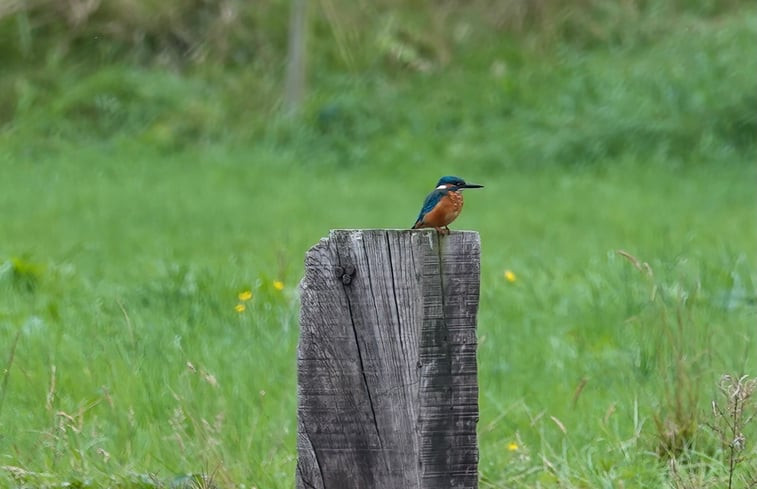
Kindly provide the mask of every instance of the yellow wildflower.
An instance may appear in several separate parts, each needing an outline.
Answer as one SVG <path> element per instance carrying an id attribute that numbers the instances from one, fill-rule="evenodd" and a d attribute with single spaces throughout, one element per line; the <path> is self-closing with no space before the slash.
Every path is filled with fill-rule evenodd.
<path id="1" fill-rule="evenodd" d="M 240 293 L 239 292 L 238 297 L 240 301 L 247 301 L 251 299 L 252 299 L 253 294 L 250 290 L 246 290 Z"/>
<path id="2" fill-rule="evenodd" d="M 276 290 L 281 291 L 284 289 L 284 284 L 282 281 L 276 280 L 274 281 L 273 282 L 273 286 Z"/>
<path id="3" fill-rule="evenodd" d="M 240 303 L 239 303 L 234 308 L 236 312 L 241 313 L 245 311 L 246 307 L 244 304 Z"/>
<path id="4" fill-rule="evenodd" d="M 513 451 L 517 451 L 519 448 L 518 444 L 516 442 L 512 441 L 510 442 L 509 442 L 507 446 L 507 450 L 512 452 Z"/>
<path id="5" fill-rule="evenodd" d="M 510 270 L 508 269 L 504 271 L 504 277 L 508 283 L 514 283 L 517 279 L 516 275 Z"/>

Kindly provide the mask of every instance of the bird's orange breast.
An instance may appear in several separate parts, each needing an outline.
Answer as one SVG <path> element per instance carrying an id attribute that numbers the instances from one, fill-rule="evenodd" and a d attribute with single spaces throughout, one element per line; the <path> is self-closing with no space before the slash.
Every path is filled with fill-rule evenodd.
<path id="1" fill-rule="evenodd" d="M 463 206 L 463 197 L 461 193 L 450 191 L 440 199 L 439 203 L 429 212 L 424 216 L 423 220 L 424 224 L 436 227 L 440 227 L 447 226 L 459 216 Z"/>

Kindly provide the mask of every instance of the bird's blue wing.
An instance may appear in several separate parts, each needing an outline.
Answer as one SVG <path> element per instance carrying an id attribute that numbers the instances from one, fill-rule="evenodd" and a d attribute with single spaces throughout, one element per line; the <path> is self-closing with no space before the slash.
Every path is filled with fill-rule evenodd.
<path id="1" fill-rule="evenodd" d="M 416 224 L 422 220 L 424 216 L 434 208 L 445 194 L 446 194 L 447 190 L 445 189 L 436 189 L 427 196 L 424 202 L 421 210 L 415 223 Z"/>

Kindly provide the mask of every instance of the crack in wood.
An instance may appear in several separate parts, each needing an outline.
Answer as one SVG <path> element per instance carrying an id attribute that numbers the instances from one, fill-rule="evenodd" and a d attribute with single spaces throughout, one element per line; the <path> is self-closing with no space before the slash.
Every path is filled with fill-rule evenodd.
<path id="1" fill-rule="evenodd" d="M 344 291 L 346 297 L 351 324 L 356 346 L 360 369 L 370 408 L 377 437 L 379 442 L 379 446 L 383 449 L 383 443 L 376 415 L 372 394 L 366 374 L 362 351 L 360 344 L 359 335 L 356 327 L 351 300 L 345 286 Z M 367 276 L 367 281 L 370 287 L 370 270 L 368 270 Z M 341 264 L 341 258 L 337 247 L 337 256 Z"/>
<path id="2" fill-rule="evenodd" d="M 299 479 L 308 489 L 318 489 L 303 473 L 301 465 L 298 463 L 296 468 L 298 473 Z"/>
<path id="3" fill-rule="evenodd" d="M 308 488 L 317 489 L 324 489 L 324 477 L 322 465 L 317 451 L 314 446 L 308 429 L 301 420 L 298 420 L 298 445 L 302 450 L 306 450 L 305 456 L 299 458 L 297 464 L 298 478 L 306 484 Z M 307 464 L 310 468 L 309 472 L 312 472 L 313 464 L 318 470 L 318 475 L 320 484 L 316 485 L 303 471 L 302 464 Z M 307 446 L 302 446 L 302 437 L 307 442 Z"/>
<path id="4" fill-rule="evenodd" d="M 402 332 L 402 326 L 399 311 L 399 303 L 396 290 L 396 286 L 394 270 L 394 261 L 392 257 L 391 246 L 388 233 L 384 233 L 387 250 L 387 254 L 389 259 L 389 268 L 392 287 L 392 291 L 395 308 L 395 315 L 397 322 L 398 338 L 400 346 L 403 352 L 405 351 L 405 347 Z"/>

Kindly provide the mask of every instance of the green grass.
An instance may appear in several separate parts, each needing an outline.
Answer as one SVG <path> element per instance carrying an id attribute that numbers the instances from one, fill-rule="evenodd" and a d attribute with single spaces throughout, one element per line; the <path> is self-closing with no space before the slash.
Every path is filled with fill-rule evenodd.
<path id="1" fill-rule="evenodd" d="M 0 324 L 5 362 L 14 336 L 20 334 L 0 414 L 2 464 L 50 475 L 52 480 L 133 480 L 132 474 L 156 473 L 164 480 L 176 474 L 217 469 L 224 481 L 246 482 L 259 487 L 290 487 L 294 471 L 296 292 L 304 250 L 333 227 L 407 227 L 439 168 L 432 164 L 413 171 L 413 178 L 400 181 L 369 169 L 324 174 L 295 171 L 284 162 L 250 160 L 247 154 L 210 151 L 169 157 L 121 152 L 59 155 L 6 165 L 2 256 Z M 663 166 L 619 162 L 603 171 L 517 171 L 497 176 L 454 165 L 446 168 L 488 186 L 470 197 L 457 227 L 478 229 L 482 238 L 482 294 L 479 319 L 481 403 L 481 472 L 494 487 L 509 487 L 517 474 L 526 484 L 596 486 L 623 479 L 630 485 L 660 484 L 666 470 L 657 455 L 653 417 L 664 409 L 672 316 L 681 309 L 687 330 L 686 351 L 697 359 L 689 374 L 703 394 L 710 395 L 721 372 L 747 372 L 753 367 L 755 303 L 755 169 L 747 165 L 671 170 Z M 649 281 L 614 251 L 623 248 L 650 263 L 658 289 L 653 301 Z M 255 293 L 246 312 L 234 312 L 238 292 L 249 288 Z M 514 271 L 518 279 L 512 285 L 502 278 L 505 268 Z M 507 443 L 518 440 L 520 451 L 508 452 Z M 586 385 L 576 400 L 573 392 L 584 378 Z M 272 287 L 275 278 L 285 282 L 284 292 Z"/>
<path id="2" fill-rule="evenodd" d="M 222 487 L 288 488 L 293 484 L 295 457 L 297 290 L 305 251 L 332 228 L 409 228 L 424 197 L 441 174 L 458 174 L 487 188 L 467 193 L 466 209 L 453 228 L 479 230 L 482 242 L 482 290 L 479 321 L 481 487 L 680 487 L 667 466 L 670 447 L 683 470 L 703 479 L 697 487 L 710 487 L 727 475 L 727 452 L 704 426 L 721 374 L 755 372 L 757 300 L 757 176 L 754 115 L 757 13 L 749 10 L 711 20 L 683 17 L 666 34 L 643 45 L 580 49 L 566 45 L 537 57 L 505 39 L 470 50 L 464 62 L 432 75 L 369 73 L 360 79 L 316 72 L 311 99 L 301 120 L 286 121 L 251 110 L 261 99 L 242 97 L 245 77 L 187 76 L 117 64 L 90 73 L 62 67 L 55 82 L 19 71 L 12 86 L 20 93 L 13 121 L 0 134 L 0 463 L 0 485 L 151 487 L 165 485 L 184 474 L 211 473 Z M 756 458 L 754 424 L 747 434 L 747 464 Z M 254 293 L 241 314 L 234 309 L 245 289 Z M 640 270 L 616 251 L 625 250 L 649 266 Z M 513 284 L 503 278 L 505 269 L 516 273 Z"/>

